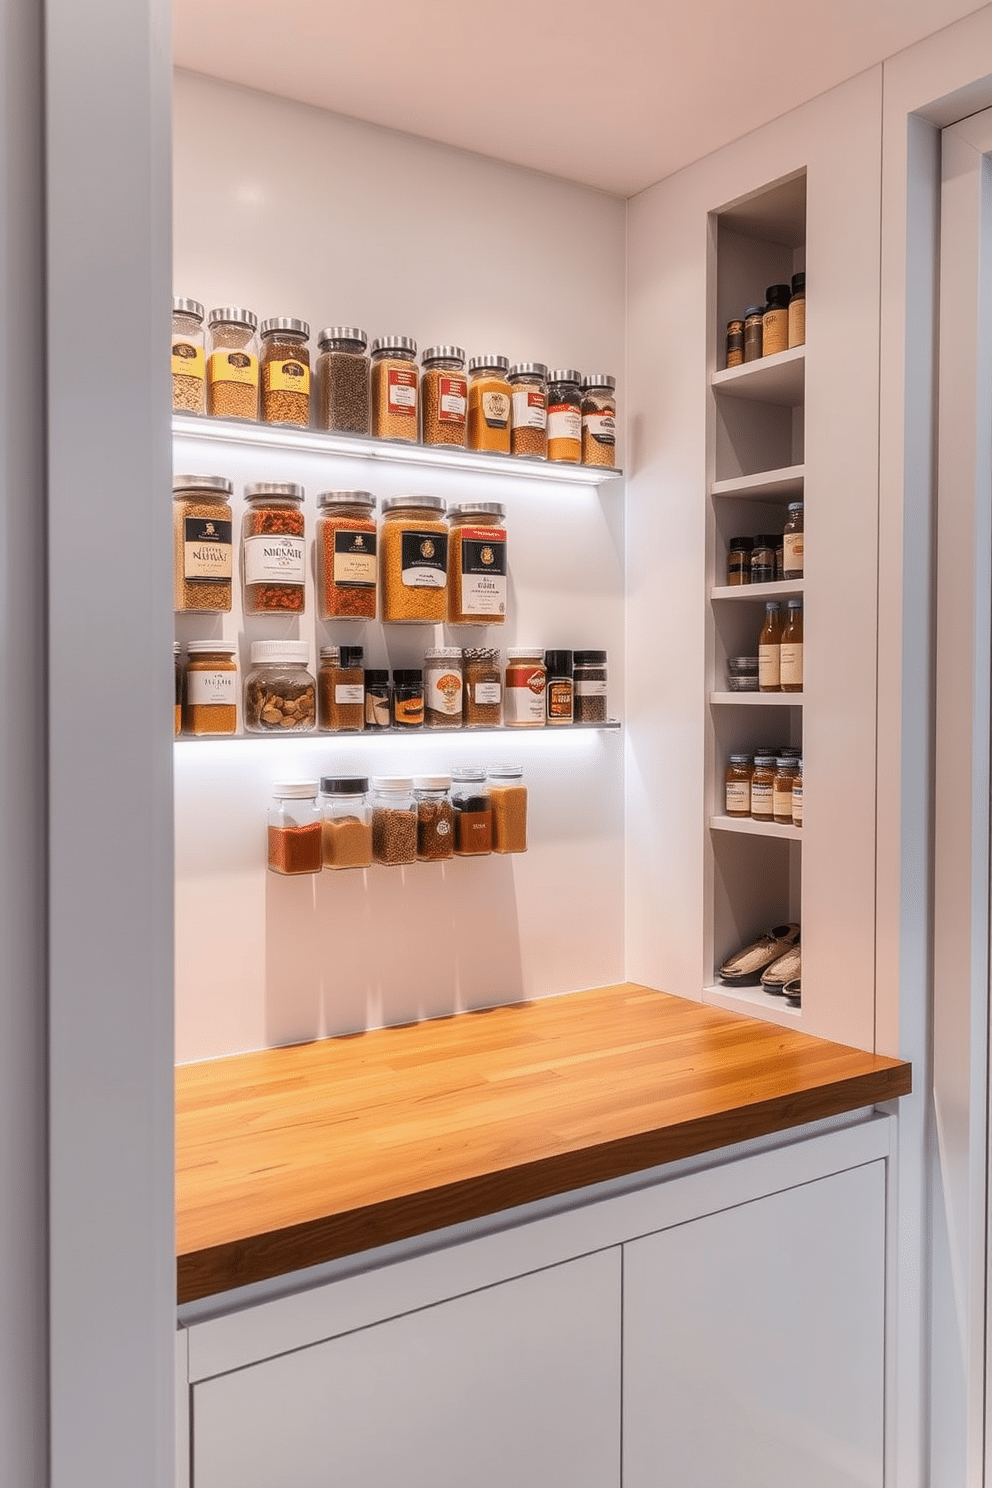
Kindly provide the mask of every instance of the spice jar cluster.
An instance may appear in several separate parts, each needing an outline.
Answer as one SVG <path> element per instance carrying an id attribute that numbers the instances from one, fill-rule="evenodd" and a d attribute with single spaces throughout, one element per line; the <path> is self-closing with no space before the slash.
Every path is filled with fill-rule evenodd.
<path id="1" fill-rule="evenodd" d="M 738 752 L 729 754 L 725 778 L 725 809 L 727 817 L 801 827 L 803 820 L 803 765 L 800 748 L 759 746 L 754 753 Z"/>
<path id="2" fill-rule="evenodd" d="M 727 584 L 730 588 L 764 583 L 797 581 L 804 578 L 804 501 L 788 502 L 788 515 L 782 532 L 735 536 L 730 539 L 727 552 Z"/>
<path id="3" fill-rule="evenodd" d="M 804 665 L 804 607 L 801 597 L 788 598 L 785 615 L 779 600 L 766 600 L 764 622 L 758 637 L 757 655 L 736 656 L 727 658 L 727 686 L 731 692 L 799 693 L 803 691 Z"/>
<path id="4" fill-rule="evenodd" d="M 726 369 L 737 367 L 805 344 L 805 272 L 793 274 L 790 284 L 776 284 L 766 287 L 764 303 L 747 306 L 740 317 L 730 320 L 726 327 Z"/>

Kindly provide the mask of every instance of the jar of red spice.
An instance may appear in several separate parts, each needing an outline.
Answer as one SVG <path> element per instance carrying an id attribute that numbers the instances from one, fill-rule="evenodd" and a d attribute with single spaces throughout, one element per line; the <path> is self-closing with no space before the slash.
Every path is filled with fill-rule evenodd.
<path id="1" fill-rule="evenodd" d="M 273 786 L 273 799 L 268 812 L 268 868 L 277 873 L 288 875 L 319 873 L 322 867 L 322 815 L 316 801 L 317 781 L 279 782 Z"/>
<path id="2" fill-rule="evenodd" d="M 246 486 L 244 494 L 247 505 L 243 525 L 242 552 L 243 560 L 244 610 L 246 614 L 281 613 L 303 613 L 305 606 L 305 530 L 303 509 L 304 488 L 298 484 L 262 482 Z"/>
<path id="3" fill-rule="evenodd" d="M 371 493 L 363 491 L 332 491 L 320 494 L 317 499 L 318 515 L 316 534 L 316 571 L 318 616 L 323 620 L 367 620 L 376 618 L 377 568 L 377 540 L 374 514 L 376 499 Z"/>

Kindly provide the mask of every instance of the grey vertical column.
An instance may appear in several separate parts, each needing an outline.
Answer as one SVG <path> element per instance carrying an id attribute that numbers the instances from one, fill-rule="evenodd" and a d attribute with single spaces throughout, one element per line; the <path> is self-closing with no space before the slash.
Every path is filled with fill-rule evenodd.
<path id="1" fill-rule="evenodd" d="M 166 1488 L 173 1476 L 172 893 L 171 739 L 172 661 L 169 385 L 171 34 L 167 0 L 45 0 L 47 162 L 49 475 L 50 1087 L 50 1359 L 52 1488 Z"/>

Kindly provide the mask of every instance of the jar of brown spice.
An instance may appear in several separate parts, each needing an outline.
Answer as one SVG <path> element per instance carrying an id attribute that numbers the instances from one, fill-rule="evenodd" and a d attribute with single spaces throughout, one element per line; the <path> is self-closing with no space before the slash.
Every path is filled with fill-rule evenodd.
<path id="1" fill-rule="evenodd" d="M 318 517 L 316 528 L 316 574 L 318 615 L 323 620 L 368 620 L 376 617 L 377 569 L 377 541 L 374 514 L 376 499 L 371 493 L 363 491 L 330 491 L 317 496 Z"/>
<path id="2" fill-rule="evenodd" d="M 244 610 L 246 614 L 281 613 L 303 613 L 305 606 L 305 527 L 303 510 L 304 488 L 294 483 L 259 482 L 245 487 L 244 495 L 247 508 L 244 516 L 242 540 Z"/>
<path id="3" fill-rule="evenodd" d="M 365 689 L 364 684 L 363 648 L 359 646 L 327 646 L 321 648 L 318 678 L 318 725 L 321 730 L 334 732 L 361 731 L 364 726 Z"/>
<path id="4" fill-rule="evenodd" d="M 322 865 L 322 836 L 321 813 L 316 801 L 317 781 L 279 782 L 273 785 L 273 799 L 268 811 L 268 869 L 286 875 L 319 873 Z"/>
<path id="5" fill-rule="evenodd" d="M 509 369 L 508 379 L 512 390 L 511 421 L 511 451 L 513 455 L 546 459 L 548 454 L 547 413 L 547 368 L 544 363 L 518 363 Z"/>
<path id="6" fill-rule="evenodd" d="M 368 777 L 323 777 L 320 782 L 320 804 L 322 819 L 323 868 L 333 870 L 367 867 L 372 864 L 372 809 L 367 800 Z"/>
<path id="7" fill-rule="evenodd" d="M 309 426 L 310 385 L 309 326 L 307 322 L 289 317 L 276 317 L 263 321 L 260 328 L 261 344 L 261 415 L 264 422 L 302 427 Z"/>
<path id="8" fill-rule="evenodd" d="M 467 421 L 467 383 L 465 375 L 465 353 L 461 347 L 441 345 L 425 350 L 422 357 L 421 391 L 423 443 L 429 446 L 446 445 L 464 448 L 466 443 Z"/>
<path id="9" fill-rule="evenodd" d="M 237 728 L 237 664 L 235 658 L 237 646 L 233 643 L 210 639 L 188 641 L 185 686 L 185 708 L 184 721 L 186 733 L 197 737 L 235 735 Z"/>
<path id="10" fill-rule="evenodd" d="M 184 298 L 173 298 L 171 360 L 173 392 L 173 412 L 201 414 L 206 413 L 206 375 L 204 319 L 204 306 L 196 300 Z"/>
<path id="11" fill-rule="evenodd" d="M 547 395 L 547 459 L 553 462 L 580 463 L 582 458 L 582 410 L 581 373 L 575 369 L 556 369 L 549 373 Z"/>
<path id="12" fill-rule="evenodd" d="M 416 361 L 417 344 L 414 339 L 403 336 L 390 336 L 374 339 L 371 350 L 372 432 L 376 437 L 416 443 L 418 438 L 419 377 Z"/>
<path id="13" fill-rule="evenodd" d="M 499 649 L 486 647 L 476 647 L 463 649 L 464 669 L 464 725 L 469 728 L 493 728 L 499 726 L 501 717 L 502 679 Z"/>
<path id="14" fill-rule="evenodd" d="M 465 502 L 450 507 L 447 514 L 450 531 L 448 551 L 448 623 L 454 625 L 495 625 L 505 623 L 507 588 L 505 506 L 494 502 Z"/>
<path id="15" fill-rule="evenodd" d="M 582 464 L 613 470 L 616 464 L 616 379 L 609 374 L 596 373 L 587 375 L 582 384 Z"/>
<path id="16" fill-rule="evenodd" d="M 318 338 L 316 417 L 317 428 L 329 431 L 352 433 L 367 436 L 371 433 L 370 369 L 366 331 L 356 327 L 327 327 L 320 332 Z"/>
<path id="17" fill-rule="evenodd" d="M 382 501 L 381 550 L 381 581 L 382 620 L 395 623 L 443 624 L 447 610 L 448 529 L 444 519 L 446 504 L 441 496 L 392 496 Z"/>
<path id="18" fill-rule="evenodd" d="M 222 613 L 230 611 L 232 602 L 232 482 L 223 477 L 181 474 L 173 478 L 174 578 L 174 608 L 176 612 Z"/>
<path id="19" fill-rule="evenodd" d="M 467 442 L 471 450 L 509 454 L 511 446 L 511 387 L 507 377 L 509 363 L 507 357 L 496 354 L 487 354 L 470 359 L 469 365 Z"/>

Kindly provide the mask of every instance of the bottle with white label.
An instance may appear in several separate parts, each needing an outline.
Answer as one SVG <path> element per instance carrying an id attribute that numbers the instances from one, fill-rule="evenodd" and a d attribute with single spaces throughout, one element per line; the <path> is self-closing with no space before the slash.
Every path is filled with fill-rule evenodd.
<path id="1" fill-rule="evenodd" d="M 752 764 L 751 755 L 738 753 L 729 755 L 725 779 L 725 807 L 726 815 L 736 818 L 748 818 L 751 814 L 751 790 Z"/>
<path id="2" fill-rule="evenodd" d="M 244 487 L 245 509 L 242 535 L 243 597 L 245 614 L 302 614 L 305 608 L 306 568 L 305 520 L 303 510 L 304 488 L 294 482 L 257 482 Z"/>
<path id="3" fill-rule="evenodd" d="M 522 728 L 543 727 L 546 722 L 546 704 L 545 700 L 547 677 L 543 651 L 535 647 L 508 648 L 505 675 L 504 708 L 504 722 L 507 727 Z"/>
<path id="4" fill-rule="evenodd" d="M 194 736 L 228 736 L 236 733 L 237 723 L 238 679 L 235 655 L 237 648 L 234 643 L 212 639 L 190 641 L 187 646 L 188 657 L 185 680 L 185 705 L 184 720 L 186 732 Z"/>
<path id="5" fill-rule="evenodd" d="M 780 656 L 782 633 L 782 620 L 781 605 L 779 601 L 766 601 L 764 624 L 759 636 L 758 653 L 758 670 L 759 692 L 777 692 L 781 690 L 780 675 Z"/>
<path id="6" fill-rule="evenodd" d="M 360 731 L 364 728 L 365 712 L 364 659 L 362 646 L 325 646 L 320 649 L 320 665 L 318 677 L 318 727 L 325 731 Z"/>
<path id="7" fill-rule="evenodd" d="M 575 369 L 555 369 L 549 373 L 547 412 L 548 460 L 555 462 L 580 463 L 582 458 L 582 410 L 581 373 Z"/>
<path id="8" fill-rule="evenodd" d="M 780 648 L 780 683 L 781 691 L 794 693 L 803 692 L 803 600 L 798 598 L 788 600 L 788 620 L 782 634 Z"/>

